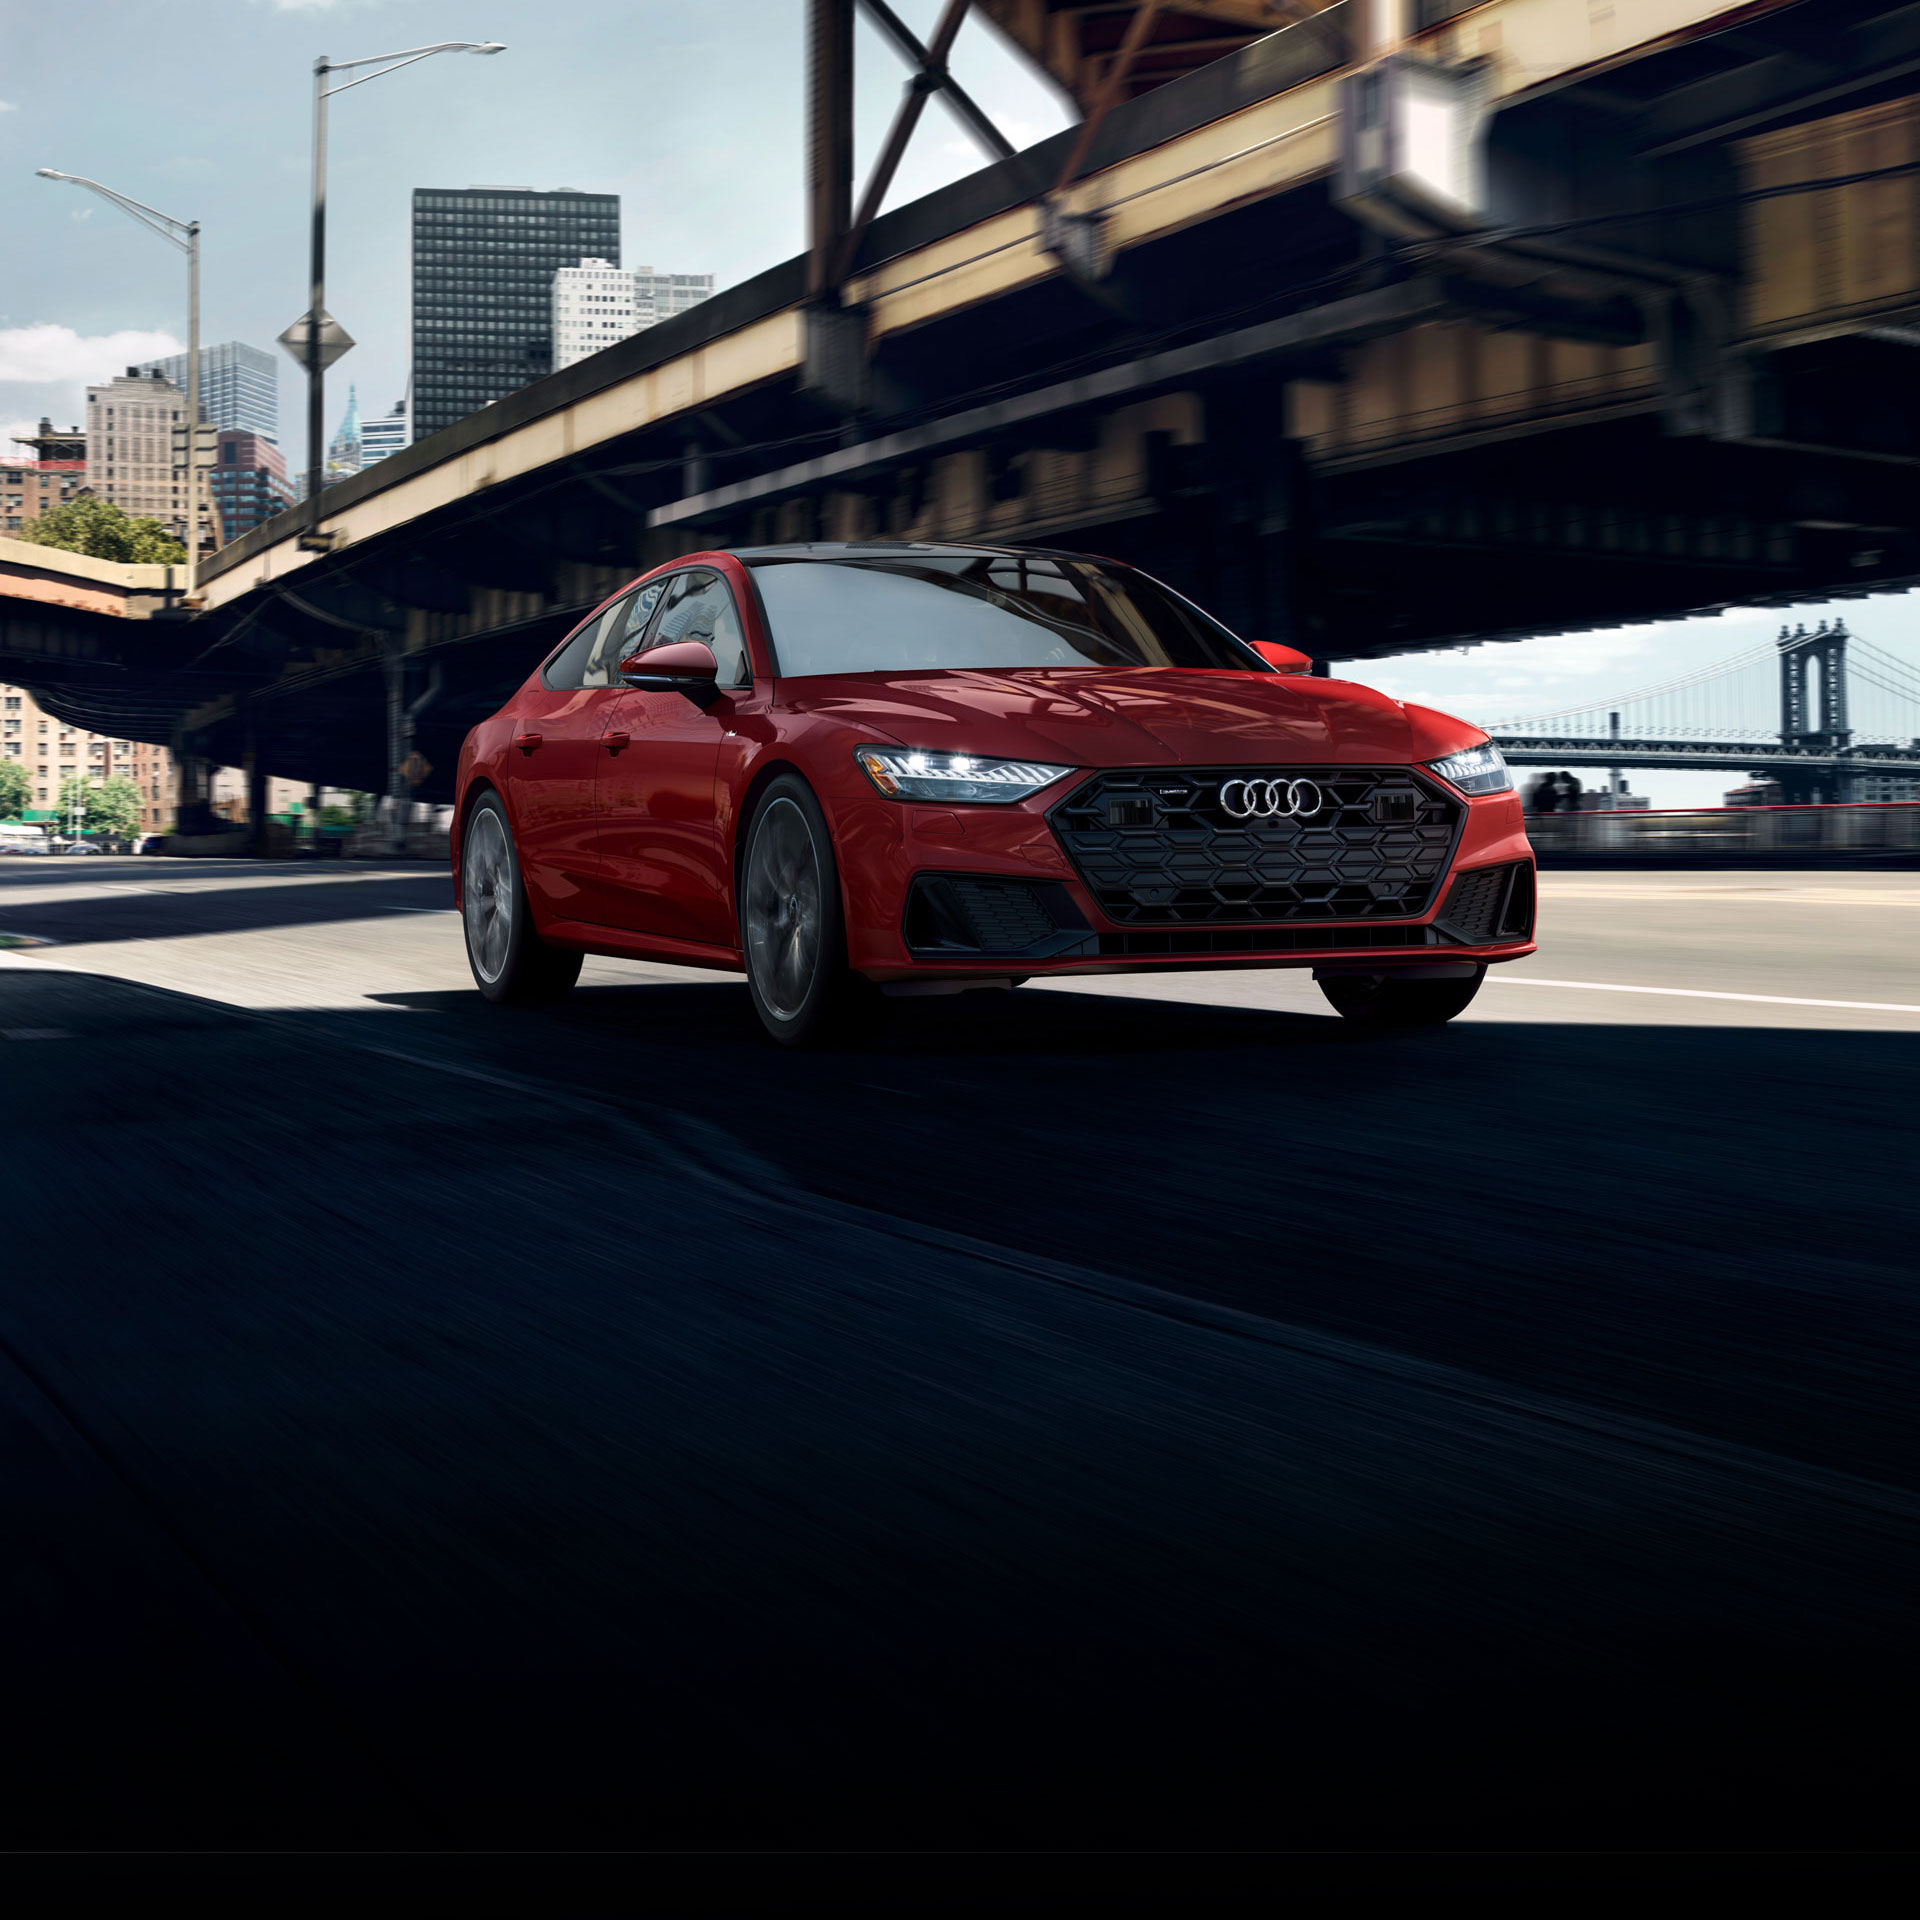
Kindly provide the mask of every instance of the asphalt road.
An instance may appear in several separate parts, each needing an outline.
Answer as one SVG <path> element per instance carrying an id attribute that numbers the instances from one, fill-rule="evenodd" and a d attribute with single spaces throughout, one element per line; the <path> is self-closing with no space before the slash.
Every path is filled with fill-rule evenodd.
<path id="1" fill-rule="evenodd" d="M 793 1058 L 763 1043 L 737 981 L 601 961 L 557 1010 L 492 1010 L 471 991 L 440 873 L 99 861 L 0 861 L 0 1483 L 6 1487 L 0 1631 L 13 1655 L 0 1844 L 18 1848 L 1885 1848 L 1912 1844 L 1916 1442 L 1920 878 L 1873 874 L 1544 876 L 1542 947 L 1443 1033 L 1356 1039 L 1299 974 L 1185 975 L 901 1005 L 862 1047 Z"/>

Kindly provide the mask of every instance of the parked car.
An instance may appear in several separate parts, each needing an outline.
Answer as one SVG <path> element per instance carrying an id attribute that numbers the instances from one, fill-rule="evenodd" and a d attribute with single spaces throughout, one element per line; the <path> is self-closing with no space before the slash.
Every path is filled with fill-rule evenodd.
<path id="1" fill-rule="evenodd" d="M 1305 655 L 1244 641 L 1175 592 L 1135 569 L 1071 553 L 979 546 L 874 543 L 750 548 L 688 556 L 633 582 L 583 620 L 463 745 L 451 855 L 472 974 L 487 999 L 532 1001 L 568 990 L 589 951 L 743 970 L 767 1032 L 790 1044 L 814 1040 L 883 991 L 910 993 L 1166 967 L 1310 966 L 1337 1011 L 1367 1025 L 1437 1025 L 1465 1009 L 1489 965 L 1533 952 L 1534 864 L 1505 762 L 1480 728 L 1358 685 L 1315 676 Z"/>

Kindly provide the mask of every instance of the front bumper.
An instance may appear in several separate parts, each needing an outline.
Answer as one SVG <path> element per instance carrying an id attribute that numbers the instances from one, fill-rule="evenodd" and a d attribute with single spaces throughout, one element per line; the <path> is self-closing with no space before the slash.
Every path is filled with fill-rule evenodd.
<path id="1" fill-rule="evenodd" d="M 1516 793 L 1469 799 L 1445 791 L 1459 817 L 1424 911 L 1348 919 L 1337 901 L 1313 915 L 1250 924 L 1225 909 L 1202 923 L 1127 924 L 1108 910 L 1064 849 L 1047 816 L 1081 788 L 1076 780 L 1014 807 L 939 807 L 860 799 L 844 802 L 836 819 L 852 966 L 876 981 L 1101 973 L 1158 969 L 1293 966 L 1371 970 L 1517 959 L 1533 951 L 1534 866 Z"/>

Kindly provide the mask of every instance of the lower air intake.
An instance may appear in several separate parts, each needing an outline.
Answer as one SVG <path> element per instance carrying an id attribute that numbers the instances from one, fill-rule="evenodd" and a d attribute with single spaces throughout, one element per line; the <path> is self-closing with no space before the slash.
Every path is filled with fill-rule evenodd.
<path id="1" fill-rule="evenodd" d="M 1531 937 L 1534 912 L 1534 873 L 1530 862 L 1516 862 L 1470 870 L 1456 876 L 1436 923 L 1444 933 L 1462 944 L 1478 946 Z"/>
<path id="2" fill-rule="evenodd" d="M 917 958 L 1041 958 L 1061 953 L 1084 942 L 1091 931 L 1064 886 L 1056 882 L 1029 882 L 985 876 L 923 875 L 916 879 L 909 896 L 904 929 L 907 946 Z"/>

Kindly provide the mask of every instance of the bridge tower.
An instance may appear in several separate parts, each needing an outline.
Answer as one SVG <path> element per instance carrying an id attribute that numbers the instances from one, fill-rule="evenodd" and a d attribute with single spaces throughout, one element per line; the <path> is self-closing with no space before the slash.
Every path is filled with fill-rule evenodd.
<path id="1" fill-rule="evenodd" d="M 1849 636 L 1843 620 L 1823 621 L 1811 635 L 1803 624 L 1791 631 L 1783 625 L 1778 639 L 1781 673 L 1781 745 L 1841 752 L 1852 740 L 1848 719 L 1846 649 Z M 1837 801 L 1847 798 L 1845 777 L 1809 770 L 1806 774 L 1782 773 L 1784 796 L 1791 802 Z M 1817 664 L 1817 698 L 1811 681 Z"/>

